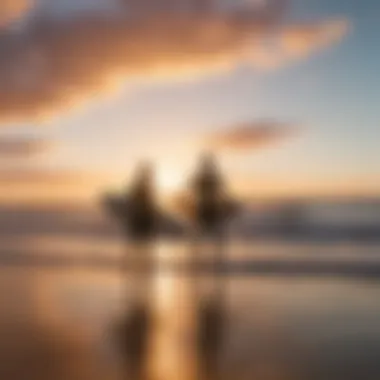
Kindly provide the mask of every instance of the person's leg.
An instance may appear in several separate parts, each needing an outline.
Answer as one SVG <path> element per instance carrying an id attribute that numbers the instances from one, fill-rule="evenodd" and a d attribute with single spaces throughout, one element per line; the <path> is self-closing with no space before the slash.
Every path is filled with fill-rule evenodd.
<path id="1" fill-rule="evenodd" d="M 228 240 L 226 234 L 226 230 L 224 225 L 219 225 L 216 230 L 215 233 L 215 267 L 217 271 L 222 271 L 225 263 L 227 250 L 227 242 Z"/>
<path id="2" fill-rule="evenodd" d="M 194 227 L 190 233 L 190 256 L 191 260 L 190 264 L 193 268 L 194 267 L 199 263 L 199 258 L 201 255 L 201 245 L 202 239 L 201 232 L 199 227 Z"/>

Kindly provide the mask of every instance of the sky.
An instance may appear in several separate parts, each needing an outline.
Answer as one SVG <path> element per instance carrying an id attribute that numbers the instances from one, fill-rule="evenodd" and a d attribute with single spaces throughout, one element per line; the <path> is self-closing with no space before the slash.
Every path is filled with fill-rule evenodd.
<path id="1" fill-rule="evenodd" d="M 177 191 L 192 171 L 201 152 L 207 150 L 215 151 L 234 191 L 244 197 L 260 198 L 325 196 L 342 197 L 373 197 L 380 195 L 379 110 L 380 86 L 377 79 L 380 65 L 380 51 L 377 47 L 380 30 L 380 4 L 375 0 L 293 0 L 284 6 L 280 0 L 221 2 L 217 8 L 208 8 L 206 0 L 194 11 L 174 9 L 170 1 L 146 0 L 136 4 L 133 0 L 44 0 L 36 3 L 0 0 L 0 69 L 0 201 L 6 203 L 25 201 L 34 202 L 69 199 L 91 200 L 107 188 L 125 186 L 139 160 L 150 159 L 156 163 L 161 189 L 167 193 Z"/>

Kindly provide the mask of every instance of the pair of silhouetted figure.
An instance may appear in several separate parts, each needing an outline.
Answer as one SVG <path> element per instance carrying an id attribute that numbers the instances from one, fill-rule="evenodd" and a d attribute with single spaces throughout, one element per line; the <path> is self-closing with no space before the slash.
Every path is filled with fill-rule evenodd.
<path id="1" fill-rule="evenodd" d="M 137 266 L 133 268 L 135 299 L 130 313 L 123 318 L 117 334 L 125 361 L 126 371 L 131 379 L 145 380 L 146 364 L 151 331 L 159 325 L 152 318 L 150 300 L 149 296 L 152 290 L 152 271 L 138 270 L 153 262 L 149 245 L 157 236 L 163 219 L 167 219 L 158 207 L 154 182 L 153 169 L 148 165 L 144 164 L 139 168 L 136 177 L 126 195 L 107 198 L 107 207 L 118 220 L 123 227 L 132 244 L 133 249 L 131 253 L 136 260 Z M 192 221 L 198 236 L 210 236 L 220 242 L 223 235 L 225 224 L 234 211 L 233 203 L 229 201 L 222 178 L 212 155 L 205 155 L 201 160 L 198 170 L 191 181 L 189 207 L 185 206 L 183 210 Z M 197 308 L 196 339 L 199 368 L 199 380 L 212 380 L 218 378 L 218 361 L 223 340 L 225 324 L 224 287 L 224 280 L 222 276 L 214 276 L 213 281 L 213 296 L 209 299 L 200 299 Z M 198 284 L 197 277 L 194 277 L 194 286 Z"/>
<path id="2" fill-rule="evenodd" d="M 236 207 L 227 197 L 223 181 L 213 156 L 209 154 L 202 158 L 197 172 L 191 184 L 191 196 L 187 203 L 189 203 L 186 212 L 199 236 L 221 237 L 228 218 L 236 211 Z M 144 164 L 139 169 L 130 191 L 124 197 L 110 197 L 106 199 L 106 205 L 113 215 L 117 217 L 132 242 L 147 242 L 155 238 L 159 230 L 159 225 L 164 218 L 157 205 L 152 168 L 148 164 Z"/>

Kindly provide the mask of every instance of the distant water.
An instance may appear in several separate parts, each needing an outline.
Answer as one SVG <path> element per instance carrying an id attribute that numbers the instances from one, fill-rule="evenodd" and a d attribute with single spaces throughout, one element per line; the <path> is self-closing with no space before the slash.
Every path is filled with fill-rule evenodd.
<path id="1" fill-rule="evenodd" d="M 334 201 L 336 202 L 310 204 L 308 207 L 308 215 L 311 222 L 322 225 L 349 226 L 380 226 L 380 201 L 372 202 L 371 201 L 365 202 L 343 202 Z"/>
<path id="2" fill-rule="evenodd" d="M 249 274 L 242 276 L 238 273 L 216 278 L 210 274 L 193 275 L 170 272 L 159 272 L 144 282 L 136 282 L 131 273 L 124 278 L 119 270 L 96 271 L 71 268 L 40 269 L 36 268 L 8 267 L 0 270 L 0 379 L 77 379 L 126 379 L 125 368 L 126 354 L 121 352 L 116 333 L 121 314 L 131 315 L 137 290 L 147 293 L 152 323 L 147 333 L 147 353 L 142 363 L 144 380 L 196 380 L 200 379 L 283 380 L 380 380 L 380 278 L 366 278 L 301 275 L 297 276 Z M 230 254 L 236 258 L 269 258 L 274 261 L 284 258 L 295 261 L 311 256 L 325 261 L 329 259 L 352 260 L 377 260 L 378 247 L 363 247 L 363 253 L 358 247 L 336 246 L 283 246 L 267 243 L 253 247 L 232 247 Z M 179 250 L 162 245 L 159 254 L 161 260 L 175 257 L 187 260 L 186 249 Z"/>
<path id="3" fill-rule="evenodd" d="M 293 241 L 270 238 L 257 239 L 253 241 L 245 241 L 232 238 L 226 243 L 228 259 L 235 260 L 262 258 L 270 258 L 274 260 L 278 258 L 323 258 L 327 259 L 332 258 L 356 257 L 363 259 L 370 258 L 375 259 L 377 255 L 380 261 L 380 241 L 358 242 L 340 240 L 334 241 L 311 241 L 305 240 Z M 117 260 L 127 254 L 130 249 L 121 238 L 99 239 L 95 237 L 88 237 L 42 236 L 19 239 L 0 239 L 0 266 L 1 264 L 1 255 L 11 255 L 25 257 L 64 257 L 81 260 L 85 258 L 109 258 Z M 157 251 L 166 257 L 177 258 L 188 253 L 191 248 L 188 243 L 163 240 L 157 243 Z"/>

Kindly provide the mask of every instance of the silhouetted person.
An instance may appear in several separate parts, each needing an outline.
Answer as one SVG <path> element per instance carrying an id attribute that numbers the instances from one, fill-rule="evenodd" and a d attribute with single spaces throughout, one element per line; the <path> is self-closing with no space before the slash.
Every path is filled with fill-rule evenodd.
<path id="1" fill-rule="evenodd" d="M 218 233 L 222 226 L 223 212 L 222 207 L 224 187 L 221 177 L 213 156 L 211 155 L 205 155 L 201 160 L 199 169 L 194 179 L 193 185 L 195 206 L 195 221 L 201 233 L 206 235 Z"/>
<path id="2" fill-rule="evenodd" d="M 158 213 L 156 204 L 153 171 L 150 165 L 144 163 L 139 166 L 136 176 L 130 189 L 127 189 L 126 193 L 122 195 L 106 195 L 104 202 L 105 207 L 109 213 L 113 216 L 122 227 L 127 237 L 134 243 L 151 241 L 155 236 L 157 232 L 157 227 Z"/>
<path id="3" fill-rule="evenodd" d="M 149 241 L 155 237 L 157 230 L 157 215 L 155 195 L 155 191 L 153 181 L 153 172 L 151 167 L 146 164 L 142 164 L 138 170 L 136 178 L 129 193 L 127 193 L 127 201 L 129 204 L 126 214 L 126 218 L 128 219 L 128 226 L 127 226 L 130 238 L 135 241 Z"/>
<path id="4" fill-rule="evenodd" d="M 192 184 L 193 196 L 194 220 L 198 236 L 204 238 L 204 237 L 211 238 L 218 244 L 218 253 L 217 260 L 221 261 L 222 251 L 224 243 L 223 239 L 225 235 L 227 222 L 235 212 L 235 206 L 228 197 L 225 188 L 224 182 L 212 154 L 207 154 L 202 157 L 199 167 Z"/>

